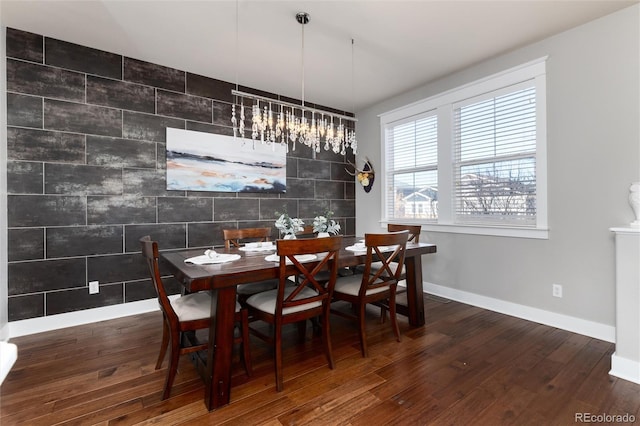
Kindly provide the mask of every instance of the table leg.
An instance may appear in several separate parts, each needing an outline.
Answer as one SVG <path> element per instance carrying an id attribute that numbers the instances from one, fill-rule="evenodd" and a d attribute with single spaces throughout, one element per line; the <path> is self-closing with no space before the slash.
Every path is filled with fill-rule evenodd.
<path id="1" fill-rule="evenodd" d="M 209 335 L 209 344 L 207 356 L 207 376 L 208 382 L 205 387 L 205 404 L 210 411 L 228 404 L 230 400 L 231 377 L 232 373 L 231 369 L 233 348 L 233 339 L 235 323 L 236 289 L 234 285 L 213 291 L 211 312 L 212 316 L 212 322 Z"/>
<path id="2" fill-rule="evenodd" d="M 409 313 L 409 323 L 413 326 L 421 326 L 425 324 L 423 289 L 422 268 L 421 256 L 413 256 L 405 258 L 405 264 L 407 288 L 407 301 Z"/>

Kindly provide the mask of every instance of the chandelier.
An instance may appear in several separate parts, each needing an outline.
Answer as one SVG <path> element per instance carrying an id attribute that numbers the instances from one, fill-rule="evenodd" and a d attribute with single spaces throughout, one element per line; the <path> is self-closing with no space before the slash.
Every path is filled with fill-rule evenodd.
<path id="1" fill-rule="evenodd" d="M 309 21 L 309 14 L 302 12 L 296 14 L 296 20 L 301 24 L 302 32 L 302 93 L 301 104 L 287 102 L 237 90 L 232 90 L 232 95 L 236 97 L 232 109 L 231 120 L 235 137 L 239 135 L 245 138 L 245 125 L 245 100 L 251 105 L 251 137 L 254 141 L 259 140 L 263 143 L 286 145 L 288 153 L 290 141 L 294 151 L 298 143 L 312 148 L 315 156 L 322 148 L 327 151 L 331 150 L 336 154 L 345 155 L 349 147 L 353 153 L 357 155 L 357 143 L 355 129 L 356 118 L 320 109 L 305 106 L 304 95 L 304 27 Z M 353 83 L 353 39 L 352 41 L 352 85 Z M 239 102 L 240 113 L 236 114 L 236 106 Z"/>

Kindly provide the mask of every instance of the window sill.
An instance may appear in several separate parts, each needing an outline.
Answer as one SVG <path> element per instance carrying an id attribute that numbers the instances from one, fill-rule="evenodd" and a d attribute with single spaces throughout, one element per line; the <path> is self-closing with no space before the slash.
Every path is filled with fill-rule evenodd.
<path id="1" fill-rule="evenodd" d="M 462 225 L 456 224 L 449 224 L 421 223 L 412 221 L 411 224 L 422 225 L 422 231 L 463 234 L 492 236 L 516 238 L 541 239 L 549 239 L 549 232 L 548 228 L 499 227 L 495 226 Z M 401 223 L 397 221 L 390 221 L 393 223 Z M 386 229 L 386 222 L 383 224 Z"/>

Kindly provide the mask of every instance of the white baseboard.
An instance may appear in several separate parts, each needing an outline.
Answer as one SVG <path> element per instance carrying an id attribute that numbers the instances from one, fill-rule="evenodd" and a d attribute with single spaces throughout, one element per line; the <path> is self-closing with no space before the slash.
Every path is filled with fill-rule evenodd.
<path id="1" fill-rule="evenodd" d="M 9 338 L 11 338 L 43 332 L 96 322 L 149 312 L 159 310 L 158 300 L 154 298 L 140 301 L 84 310 L 48 316 L 9 322 Z"/>
<path id="2" fill-rule="evenodd" d="M 591 337 L 608 342 L 615 343 L 615 327 L 548 311 L 502 300 L 476 294 L 431 283 L 424 283 L 424 291 L 427 293 L 490 310 L 531 321 L 569 331 Z"/>
<path id="3" fill-rule="evenodd" d="M 609 372 L 609 374 L 640 385 L 640 362 L 617 356 L 615 352 L 611 357 L 611 369 Z"/>

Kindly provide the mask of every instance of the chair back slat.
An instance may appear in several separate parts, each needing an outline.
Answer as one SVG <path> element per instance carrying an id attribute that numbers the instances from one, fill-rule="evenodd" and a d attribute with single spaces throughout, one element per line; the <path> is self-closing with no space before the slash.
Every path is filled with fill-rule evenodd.
<path id="1" fill-rule="evenodd" d="M 420 236 L 421 230 L 421 225 L 416 225 L 394 224 L 387 224 L 387 232 L 397 232 L 407 230 L 409 233 L 407 242 L 419 243 Z"/>
<path id="2" fill-rule="evenodd" d="M 160 306 L 164 313 L 168 316 L 170 320 L 178 320 L 177 315 L 172 307 L 162 280 L 159 267 L 159 251 L 157 242 L 151 240 L 151 237 L 147 235 L 142 237 L 139 241 L 141 245 L 141 252 L 147 264 L 152 282 L 156 291 L 156 292 Z"/>
<path id="3" fill-rule="evenodd" d="M 362 284 L 360 290 L 360 294 L 364 297 L 367 291 L 375 288 L 387 286 L 396 286 L 402 273 L 401 268 L 393 268 L 389 265 L 394 261 L 401 266 L 404 262 L 407 241 L 409 232 L 405 230 L 402 231 L 383 234 L 365 234 L 365 244 L 367 248 L 367 254 L 364 272 L 362 278 Z M 380 262 L 380 267 L 373 274 L 371 266 L 374 261 Z M 385 250 L 392 246 L 394 247 L 393 251 Z"/>
<path id="4" fill-rule="evenodd" d="M 223 238 L 225 242 L 225 248 L 230 250 L 231 246 L 240 247 L 243 240 L 250 240 L 253 242 L 263 242 L 270 241 L 272 233 L 272 229 L 267 227 L 260 228 L 251 228 L 229 229 L 223 229 Z"/>
<path id="5" fill-rule="evenodd" d="M 276 315 L 281 314 L 283 309 L 319 301 L 328 303 L 332 294 L 337 274 L 338 258 L 342 243 L 342 235 L 324 238 L 277 240 L 277 255 L 280 256 L 279 269 L 278 299 L 276 306 Z M 293 275 L 298 275 L 300 284 L 285 298 L 285 287 L 290 284 L 288 277 Z M 316 277 L 319 272 L 328 269 L 330 273 L 330 278 L 326 285 L 318 281 Z M 317 260 L 301 263 L 295 255 L 316 254 Z M 304 297 L 300 294 L 306 287 L 314 290 L 317 294 L 311 297 Z"/>

